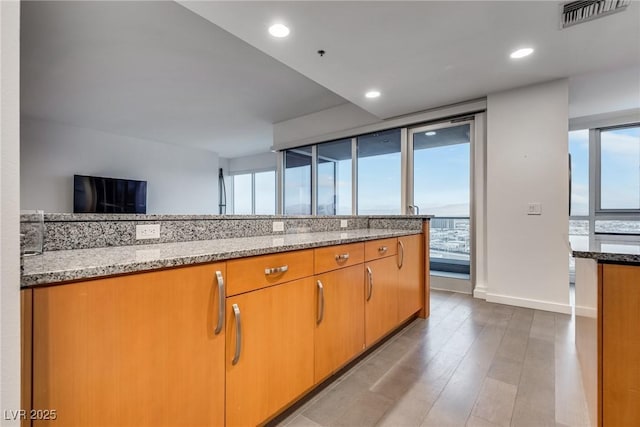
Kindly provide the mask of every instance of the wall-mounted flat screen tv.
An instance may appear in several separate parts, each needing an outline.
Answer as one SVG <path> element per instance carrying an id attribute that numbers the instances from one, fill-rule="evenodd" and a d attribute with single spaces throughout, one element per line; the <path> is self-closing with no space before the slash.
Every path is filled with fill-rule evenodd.
<path id="1" fill-rule="evenodd" d="M 74 175 L 74 213 L 127 213 L 146 214 L 146 199 L 147 181 L 142 181 L 79 175 Z"/>

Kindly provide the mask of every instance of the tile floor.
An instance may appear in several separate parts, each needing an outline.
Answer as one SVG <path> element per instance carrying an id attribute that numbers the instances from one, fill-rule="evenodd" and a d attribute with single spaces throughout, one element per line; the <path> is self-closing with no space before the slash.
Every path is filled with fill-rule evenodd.
<path id="1" fill-rule="evenodd" d="M 589 426 L 589 421 L 574 343 L 574 324 L 572 316 L 490 303 L 461 294 L 439 291 L 432 291 L 430 319 L 417 319 L 349 370 L 278 422 L 277 426 L 395 426 L 523 426 Z"/>

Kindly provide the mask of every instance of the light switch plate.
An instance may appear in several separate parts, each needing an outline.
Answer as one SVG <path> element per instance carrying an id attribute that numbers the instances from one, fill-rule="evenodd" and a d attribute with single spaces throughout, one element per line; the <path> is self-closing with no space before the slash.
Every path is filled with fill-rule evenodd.
<path id="1" fill-rule="evenodd" d="M 347 228 L 348 226 L 348 220 L 344 219 L 341 219 L 340 222 L 340 227 L 343 228 Z"/>
<path id="2" fill-rule="evenodd" d="M 527 214 L 530 215 L 541 215 L 541 203 L 529 203 L 528 205 Z"/>
<path id="3" fill-rule="evenodd" d="M 160 239 L 160 224 L 149 224 L 147 225 L 136 225 L 136 240 L 149 239 Z"/>
<path id="4" fill-rule="evenodd" d="M 274 223 L 273 221 L 273 232 L 283 232 L 284 230 L 284 222 L 279 221 L 275 221 Z"/>

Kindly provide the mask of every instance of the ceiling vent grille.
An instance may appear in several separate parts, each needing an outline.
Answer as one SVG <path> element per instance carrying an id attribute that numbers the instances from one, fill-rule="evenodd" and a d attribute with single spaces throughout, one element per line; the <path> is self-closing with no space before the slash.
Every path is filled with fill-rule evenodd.
<path id="1" fill-rule="evenodd" d="M 617 12 L 623 11 L 631 2 L 631 0 L 587 0 L 585 1 L 575 1 L 564 4 L 562 8 L 561 23 L 563 29 L 577 24 L 591 20 Z"/>

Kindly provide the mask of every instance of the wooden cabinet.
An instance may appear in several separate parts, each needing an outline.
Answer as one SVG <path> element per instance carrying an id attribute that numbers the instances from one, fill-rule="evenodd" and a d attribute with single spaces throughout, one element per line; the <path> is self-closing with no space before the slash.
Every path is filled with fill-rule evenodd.
<path id="1" fill-rule="evenodd" d="M 312 277 L 297 280 L 227 298 L 226 375 L 226 426 L 254 426 L 265 421 L 312 387 L 314 383 L 314 329 L 315 321 L 314 294 L 315 284 Z"/>
<path id="2" fill-rule="evenodd" d="M 23 355 L 24 369 L 22 403 L 35 409 L 56 409 L 57 420 L 36 422 L 32 425 L 87 426 L 253 426 L 266 422 L 421 309 L 424 296 L 424 245 L 422 235 L 401 237 L 244 258 L 220 263 L 155 271 L 39 288 L 23 291 Z"/>
<path id="3" fill-rule="evenodd" d="M 315 341 L 315 382 L 319 383 L 365 349 L 364 321 L 364 268 L 361 264 L 333 271 L 315 276 L 316 284 L 316 324 L 314 337 Z"/>
<path id="4" fill-rule="evenodd" d="M 640 425 L 640 266 L 604 264 L 602 268 L 601 294 L 602 324 L 602 424 L 606 427 Z"/>
<path id="5" fill-rule="evenodd" d="M 385 239 L 382 239 L 370 241 L 365 242 L 365 261 L 369 261 L 386 257 L 396 255 L 397 247 L 397 238 L 389 238 Z"/>
<path id="6" fill-rule="evenodd" d="M 57 420 L 34 422 L 33 426 L 219 426 L 224 424 L 224 327 L 217 333 L 220 297 L 217 271 L 224 277 L 225 265 L 221 263 L 158 271 L 35 289 L 33 293 L 33 409 L 57 409 Z"/>
<path id="7" fill-rule="evenodd" d="M 367 262 L 365 265 L 365 335 L 366 346 L 369 347 L 398 325 L 398 288 L 397 284 L 398 276 L 398 270 L 395 256 L 390 256 Z"/>
<path id="8" fill-rule="evenodd" d="M 230 296 L 306 277 L 313 276 L 314 263 L 313 249 L 287 252 L 243 258 L 227 261 L 227 267 L 229 279 L 227 296 Z"/>
<path id="9" fill-rule="evenodd" d="M 422 267 L 424 254 L 424 247 L 422 235 L 413 235 L 398 237 L 397 259 L 398 257 L 398 321 L 403 322 L 422 308 L 423 304 L 424 271 Z"/>
<path id="10" fill-rule="evenodd" d="M 346 267 L 363 263 L 364 259 L 364 243 L 355 243 L 351 244 L 339 245 L 322 248 L 314 249 L 314 273 L 318 274 Z"/>

